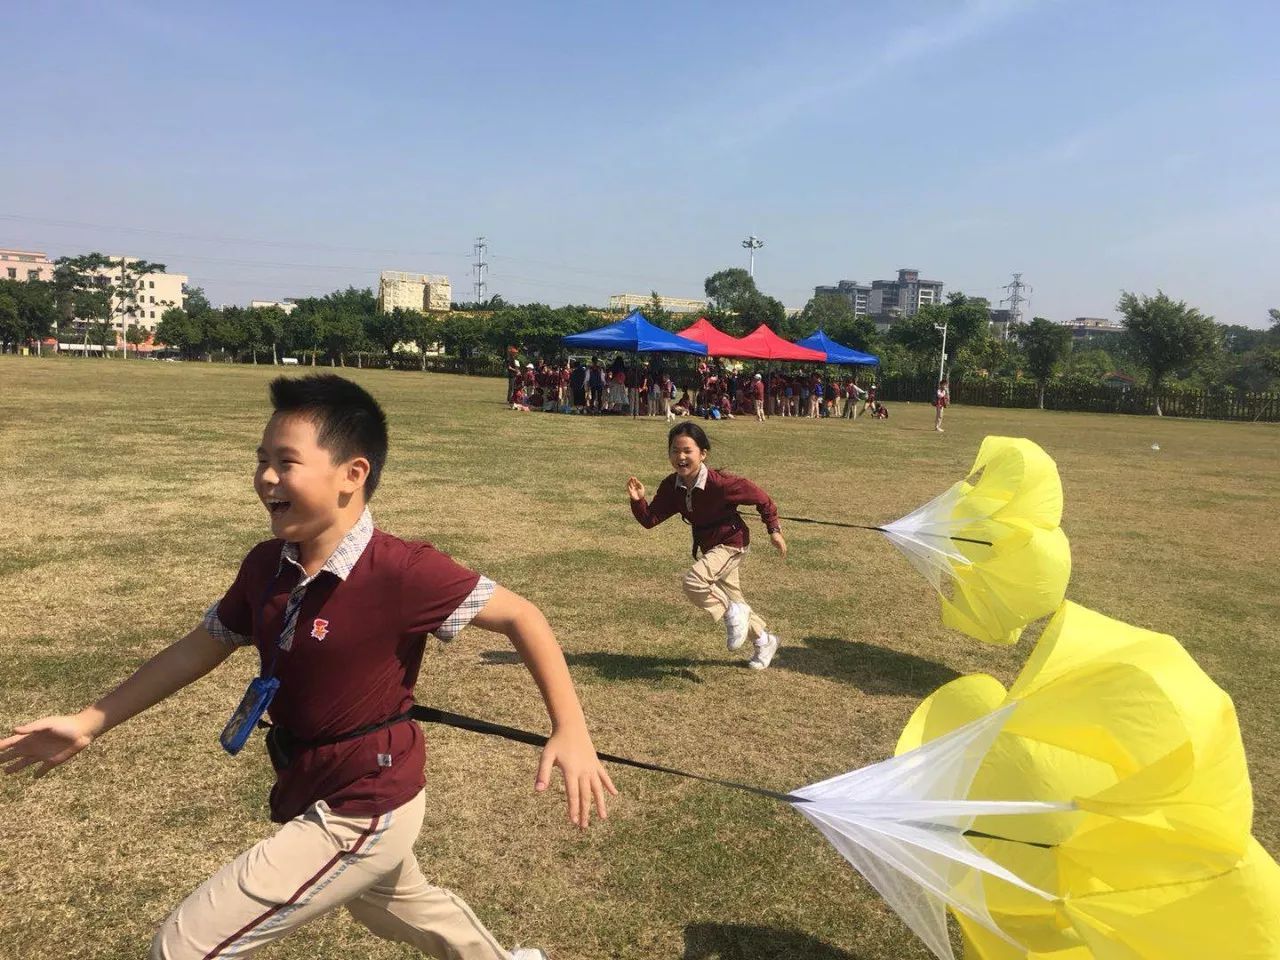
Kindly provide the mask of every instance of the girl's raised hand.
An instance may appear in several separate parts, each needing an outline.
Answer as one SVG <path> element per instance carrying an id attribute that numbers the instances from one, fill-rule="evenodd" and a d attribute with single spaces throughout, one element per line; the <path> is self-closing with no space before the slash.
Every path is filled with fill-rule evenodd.
<path id="1" fill-rule="evenodd" d="M 632 476 L 627 480 L 627 491 L 629 496 L 632 501 L 640 501 L 644 499 L 645 495 L 645 487 L 636 477 Z"/>

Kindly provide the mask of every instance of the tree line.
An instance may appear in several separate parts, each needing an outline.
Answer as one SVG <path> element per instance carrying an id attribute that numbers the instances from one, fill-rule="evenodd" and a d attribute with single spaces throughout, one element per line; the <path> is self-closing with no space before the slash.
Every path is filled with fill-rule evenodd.
<path id="1" fill-rule="evenodd" d="M 1158 392 L 1172 387 L 1267 392 L 1280 388 L 1280 310 L 1270 310 L 1270 329 L 1225 325 L 1160 291 L 1154 296 L 1123 292 L 1117 304 L 1125 331 L 1074 344 L 1069 329 L 1038 317 L 997 337 L 992 335 L 988 300 L 956 292 L 879 332 L 871 318 L 856 315 L 847 298 L 829 294 L 812 298 L 798 314 L 788 315 L 781 301 L 760 291 L 748 271 L 732 267 L 706 277 L 707 318 L 726 333 L 740 337 L 763 323 L 787 339 L 798 339 L 822 328 L 832 339 L 881 358 L 880 373 L 892 376 L 937 376 L 945 325 L 949 375 L 953 378 L 1033 380 L 1042 393 L 1050 382 L 1098 383 L 1106 373 L 1129 374 Z M 422 360 L 439 347 L 449 356 L 465 359 L 501 358 L 511 346 L 527 356 L 552 357 L 562 352 L 561 337 L 610 322 L 608 313 L 585 305 L 511 304 L 496 296 L 483 303 L 456 303 L 450 312 L 380 311 L 372 289 L 355 287 L 297 301 L 291 312 L 278 308 L 213 307 L 199 286 L 186 290 L 184 305 L 167 305 L 155 330 L 155 340 L 189 359 L 276 362 L 291 356 L 304 363 L 345 365 L 369 355 L 417 354 Z M 164 271 L 165 265 L 140 260 L 123 262 L 93 253 L 57 260 L 53 281 L 0 280 L 0 344 L 7 350 L 57 334 L 105 347 L 116 344 L 112 320 L 125 321 L 125 339 L 133 345 L 146 341 L 149 331 L 134 318 L 132 302 L 143 274 Z M 676 332 L 694 318 L 665 311 L 656 292 L 644 312 L 651 322 Z"/>

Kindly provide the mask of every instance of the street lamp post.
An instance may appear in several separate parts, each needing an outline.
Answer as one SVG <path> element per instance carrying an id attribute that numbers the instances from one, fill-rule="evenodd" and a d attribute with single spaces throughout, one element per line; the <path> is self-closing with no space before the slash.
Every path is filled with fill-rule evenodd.
<path id="1" fill-rule="evenodd" d="M 947 360 L 946 347 L 947 330 L 949 323 L 945 323 L 941 325 L 934 324 L 935 329 L 942 331 L 942 348 L 938 380 L 939 382 L 943 379 L 946 361 Z"/>
<path id="2" fill-rule="evenodd" d="M 764 241 L 751 234 L 749 237 L 742 241 L 742 246 L 749 250 L 750 258 L 750 276 L 754 278 L 754 254 L 755 250 L 762 248 L 764 244 Z"/>

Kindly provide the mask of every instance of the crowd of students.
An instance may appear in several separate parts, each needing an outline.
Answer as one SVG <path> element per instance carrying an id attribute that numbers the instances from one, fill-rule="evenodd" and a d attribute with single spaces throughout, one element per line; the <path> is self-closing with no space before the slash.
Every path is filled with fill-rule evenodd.
<path id="1" fill-rule="evenodd" d="M 668 371 L 657 354 L 654 360 L 630 360 L 619 354 L 606 366 L 599 357 L 551 362 L 544 360 L 522 364 L 513 352 L 507 360 L 507 402 L 513 410 L 592 414 L 629 414 L 633 416 L 696 417 L 719 420 L 747 416 L 763 421 L 767 416 L 856 419 L 861 414 L 887 420 L 889 411 L 877 397 L 875 381 L 852 374 L 840 375 L 832 370 L 793 372 L 767 369 L 755 372 L 727 367 L 717 359 L 700 361 L 692 371 Z"/>

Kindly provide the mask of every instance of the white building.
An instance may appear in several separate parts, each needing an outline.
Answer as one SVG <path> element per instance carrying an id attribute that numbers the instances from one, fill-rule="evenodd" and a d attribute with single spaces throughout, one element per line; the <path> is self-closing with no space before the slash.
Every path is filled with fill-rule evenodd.
<path id="1" fill-rule="evenodd" d="M 55 267 L 44 252 L 9 249 L 0 249 L 0 279 L 10 279 L 24 282 L 33 281 L 52 281 Z"/>
<path id="2" fill-rule="evenodd" d="M 128 325 L 134 324 L 152 333 L 164 312 L 172 307 L 182 309 L 185 305 L 185 286 L 189 276 L 158 272 L 138 275 L 127 269 L 127 264 L 139 262 L 137 257 L 109 257 L 114 266 L 99 269 L 96 273 L 109 279 L 118 291 L 112 296 L 110 324 L 122 340 Z"/>
<path id="3" fill-rule="evenodd" d="M 451 285 L 448 277 L 443 275 L 433 275 L 395 271 L 381 271 L 378 296 L 378 309 L 385 314 L 399 308 L 421 312 L 435 311 L 446 312 L 451 309 Z"/>
<path id="4" fill-rule="evenodd" d="M 283 300 L 251 300 L 250 305 L 250 309 L 266 308 L 277 308 L 287 315 L 291 313 L 297 308 L 297 303 L 293 300 L 287 298 Z"/>
<path id="5" fill-rule="evenodd" d="M 1085 317 L 1078 317 L 1073 320 L 1063 321 L 1062 325 L 1070 329 L 1074 341 L 1088 340 L 1096 337 L 1122 333 L 1125 329 L 1123 325 L 1115 321 L 1103 318 Z"/>
<path id="6" fill-rule="evenodd" d="M 658 296 L 660 309 L 673 313 L 700 313 L 707 310 L 708 305 L 706 299 L 681 298 Z M 609 296 L 608 309 L 612 311 L 629 311 L 633 309 L 643 310 L 652 305 L 652 295 L 625 293 Z"/>

